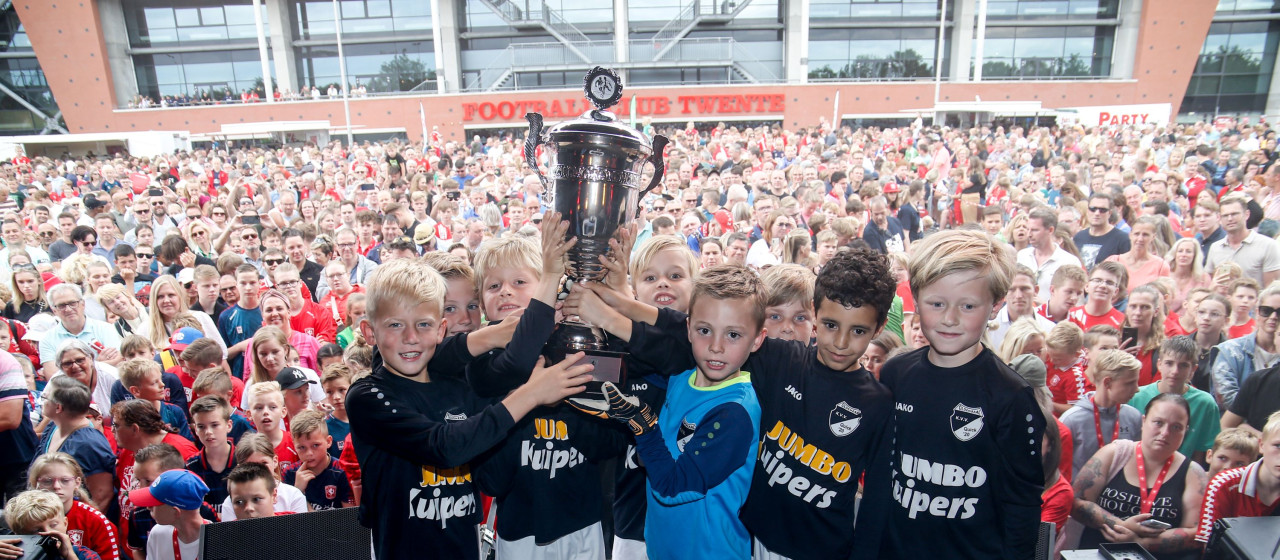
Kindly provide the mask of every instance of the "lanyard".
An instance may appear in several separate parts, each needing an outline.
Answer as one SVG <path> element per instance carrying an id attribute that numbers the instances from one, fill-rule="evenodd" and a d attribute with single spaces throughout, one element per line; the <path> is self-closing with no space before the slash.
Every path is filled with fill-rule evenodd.
<path id="1" fill-rule="evenodd" d="M 1145 466 L 1145 462 L 1143 458 L 1142 444 L 1140 442 L 1137 446 L 1136 455 L 1140 494 L 1140 513 L 1146 514 L 1150 512 L 1157 497 L 1158 493 L 1173 462 L 1174 457 L 1172 454 L 1166 461 L 1149 493 L 1147 488 Z"/>
<path id="2" fill-rule="evenodd" d="M 175 526 L 174 531 L 172 535 L 173 555 L 174 560 L 183 560 L 180 548 L 177 526 Z M 199 560 L 199 550 L 197 550 L 195 560 Z M 210 521 L 202 519 L 202 524 L 208 524 Z"/>
<path id="3" fill-rule="evenodd" d="M 1091 395 L 1090 400 L 1094 407 L 1093 411 L 1096 433 L 1099 449 L 1106 444 L 1103 438 L 1099 409 Z M 1112 441 L 1118 438 L 1119 430 L 1120 429 L 1119 422 L 1120 405 L 1116 405 L 1116 418 L 1112 437 Z"/>

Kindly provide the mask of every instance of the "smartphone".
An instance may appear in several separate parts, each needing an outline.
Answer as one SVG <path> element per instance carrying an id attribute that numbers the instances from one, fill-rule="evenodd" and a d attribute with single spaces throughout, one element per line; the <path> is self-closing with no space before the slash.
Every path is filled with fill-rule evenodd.
<path id="1" fill-rule="evenodd" d="M 257 215 L 245 215 L 241 217 L 241 223 L 247 225 L 253 225 L 260 224 L 260 217 Z"/>
<path id="2" fill-rule="evenodd" d="M 447 198 L 447 199 L 455 201 L 459 200 L 461 195 L 460 191 L 449 191 L 445 193 Z"/>
<path id="3" fill-rule="evenodd" d="M 148 190 L 148 196 L 164 196 L 164 191 L 161 189 L 157 189 L 153 188 Z"/>
<path id="4" fill-rule="evenodd" d="M 1136 327 L 1123 327 L 1121 335 L 1121 344 L 1126 344 L 1125 348 L 1137 343 L 1138 332 Z"/>
<path id="5" fill-rule="evenodd" d="M 372 191 L 376 189 L 375 185 L 371 183 L 364 183 L 366 184 L 361 184 L 359 188 L 363 191 Z"/>
<path id="6" fill-rule="evenodd" d="M 1166 530 L 1171 528 L 1170 524 L 1165 522 L 1154 519 L 1147 519 L 1139 523 L 1144 527 L 1151 529 Z"/>

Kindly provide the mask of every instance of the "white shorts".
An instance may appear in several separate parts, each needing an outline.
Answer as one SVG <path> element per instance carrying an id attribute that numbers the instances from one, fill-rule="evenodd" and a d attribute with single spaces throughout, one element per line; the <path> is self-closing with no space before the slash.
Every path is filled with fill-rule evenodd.
<path id="1" fill-rule="evenodd" d="M 612 560 L 649 560 L 647 554 L 647 547 L 644 541 L 625 539 L 615 536 L 612 549 Z"/>
<path id="2" fill-rule="evenodd" d="M 790 560 L 789 558 L 773 552 L 769 550 L 758 540 L 753 537 L 752 540 L 752 556 L 753 560 Z"/>
<path id="3" fill-rule="evenodd" d="M 553 542 L 543 545 L 536 544 L 533 536 L 514 541 L 508 541 L 498 537 L 495 544 L 497 560 L 602 560 L 606 558 L 601 524 L 598 522 L 560 538 Z"/>

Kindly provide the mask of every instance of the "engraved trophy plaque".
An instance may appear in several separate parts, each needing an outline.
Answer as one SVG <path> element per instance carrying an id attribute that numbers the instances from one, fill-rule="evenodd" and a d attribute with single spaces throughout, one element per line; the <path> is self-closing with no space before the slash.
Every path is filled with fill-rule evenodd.
<path id="1" fill-rule="evenodd" d="M 583 79 L 586 96 L 595 107 L 576 119 L 544 128 L 542 114 L 528 113 L 529 130 L 524 149 L 526 162 L 537 174 L 552 199 L 553 207 L 569 225 L 565 238 L 577 237 L 577 243 L 568 253 L 567 274 L 571 282 L 600 281 L 607 272 L 598 259 L 609 252 L 609 241 L 623 225 L 637 216 L 639 198 L 660 184 L 663 176 L 663 151 L 668 139 L 657 135 L 651 141 L 645 134 L 621 123 L 607 110 L 622 98 L 622 85 L 617 73 L 597 66 Z M 622 353 L 608 351 L 604 333 L 597 328 L 568 318 L 558 323 L 543 352 L 551 363 L 558 363 L 568 354 L 584 350 L 596 369 L 592 374 L 600 381 L 622 382 Z M 549 157 L 549 179 L 538 167 L 537 150 L 541 145 Z M 647 163 L 654 164 L 654 174 L 648 185 L 641 190 L 641 172 Z"/>

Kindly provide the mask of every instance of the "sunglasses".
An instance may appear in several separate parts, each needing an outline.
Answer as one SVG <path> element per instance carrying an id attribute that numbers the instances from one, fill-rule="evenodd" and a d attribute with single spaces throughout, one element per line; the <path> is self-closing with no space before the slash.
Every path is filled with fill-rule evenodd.
<path id="1" fill-rule="evenodd" d="M 97 245 L 97 241 L 82 241 L 77 243 L 81 244 L 82 246 L 89 247 L 93 247 Z"/>
<path id="2" fill-rule="evenodd" d="M 141 252 L 135 254 L 138 259 L 150 259 L 154 258 L 154 254 L 152 253 L 139 253 Z"/>
<path id="3" fill-rule="evenodd" d="M 216 211 L 211 214 L 214 216 L 226 216 L 226 213 L 224 212 L 218 212 Z"/>
<path id="4" fill-rule="evenodd" d="M 1092 207 L 1087 208 L 1090 212 L 1099 213 L 1105 213 L 1110 212 L 1110 208 Z"/>
<path id="5" fill-rule="evenodd" d="M 1258 306 L 1258 316 L 1264 318 L 1271 316 L 1277 312 L 1277 308 L 1266 306 Z"/>
<path id="6" fill-rule="evenodd" d="M 38 235 L 42 237 L 51 237 L 55 236 L 55 232 L 40 232 Z"/>
<path id="7" fill-rule="evenodd" d="M 258 239 L 258 235 L 256 234 L 248 234 L 243 236 L 242 237 L 243 240 L 254 240 Z"/>
<path id="8" fill-rule="evenodd" d="M 264 259 L 264 264 L 268 266 L 277 266 L 285 262 L 284 259 Z"/>

